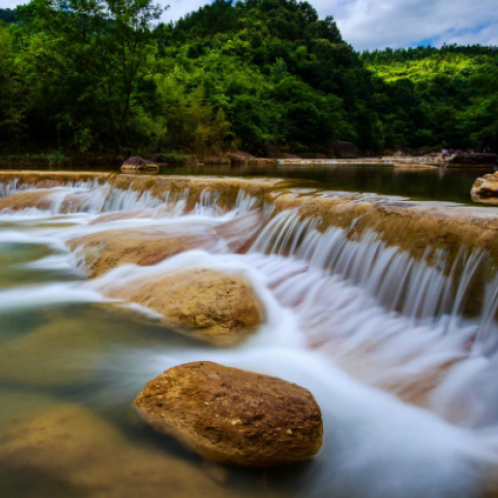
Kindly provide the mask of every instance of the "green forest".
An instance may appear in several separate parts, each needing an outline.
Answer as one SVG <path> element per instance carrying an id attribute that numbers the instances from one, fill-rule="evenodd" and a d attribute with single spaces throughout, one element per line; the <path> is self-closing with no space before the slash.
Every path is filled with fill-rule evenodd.
<path id="1" fill-rule="evenodd" d="M 0 9 L 0 155 L 34 151 L 63 151 L 67 153 L 119 154 L 125 151 L 215 153 L 237 149 L 265 156 L 270 149 L 293 154 L 330 154 L 335 141 L 352 141 L 364 155 L 384 153 L 400 147 L 416 153 L 444 147 L 463 148 L 498 147 L 498 51 L 497 47 L 467 46 L 426 47 L 358 53 L 343 39 L 332 17 L 320 18 L 311 3 L 292 0 L 217 0 L 171 24 L 158 22 L 164 10 L 150 0 L 35 0 L 14 10 Z"/>

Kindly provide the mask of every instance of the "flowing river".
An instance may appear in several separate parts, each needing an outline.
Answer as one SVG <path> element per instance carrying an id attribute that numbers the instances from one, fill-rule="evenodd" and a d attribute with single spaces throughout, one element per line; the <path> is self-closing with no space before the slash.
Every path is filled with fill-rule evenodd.
<path id="1" fill-rule="evenodd" d="M 436 202 L 331 190 L 297 180 L 148 176 L 72 173 L 9 173 L 0 173 L 0 497 L 5 498 L 122 498 L 177 497 L 436 498 L 496 496 L 498 485 L 498 330 L 496 319 L 498 304 L 497 249 L 498 209 Z M 201 359 L 276 376 L 310 389 L 323 412 L 325 437 L 323 450 L 311 461 L 285 468 L 250 470 L 209 464 L 166 437 L 154 433 L 132 408 L 132 401 L 148 381 L 170 367 Z M 243 274 L 265 307 L 265 323 L 242 344 L 227 349 L 210 346 L 164 327 L 150 310 L 109 297 L 108 290 L 129 288 L 140 278 L 198 266 Z M 166 237 L 194 237 L 195 244 L 186 244 L 166 259 L 147 266 L 112 264 L 104 275 L 89 279 L 85 266 L 85 248 L 70 242 L 89 236 L 115 237 L 144 231 Z"/>

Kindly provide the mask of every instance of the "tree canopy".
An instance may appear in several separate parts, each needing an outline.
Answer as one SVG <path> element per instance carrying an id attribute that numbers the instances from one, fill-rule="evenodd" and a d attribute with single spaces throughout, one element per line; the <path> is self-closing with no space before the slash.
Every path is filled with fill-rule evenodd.
<path id="1" fill-rule="evenodd" d="M 83 151 L 120 150 L 124 147 L 200 152 L 240 149 L 263 154 L 272 146 L 286 152 L 328 154 L 335 141 L 351 141 L 364 151 L 377 152 L 399 146 L 414 149 L 448 146 L 457 147 L 497 145 L 497 49 L 492 47 L 432 47 L 357 53 L 344 41 L 332 16 L 321 20 L 311 3 L 294 0 L 217 0 L 171 24 L 157 23 L 162 10 L 151 0 L 34 0 L 14 11 L 0 10 L 0 99 L 0 139 L 5 147 L 65 148 Z"/>

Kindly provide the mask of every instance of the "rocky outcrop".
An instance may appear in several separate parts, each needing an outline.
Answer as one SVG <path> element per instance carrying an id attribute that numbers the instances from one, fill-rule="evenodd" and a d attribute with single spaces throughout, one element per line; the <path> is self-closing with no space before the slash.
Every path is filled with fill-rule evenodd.
<path id="1" fill-rule="evenodd" d="M 493 174 L 488 174 L 483 177 L 478 178 L 475 182 L 471 190 L 471 197 L 473 201 L 481 203 L 498 205 L 498 173 Z"/>
<path id="2" fill-rule="evenodd" d="M 120 265 L 129 264 L 136 264 L 140 266 L 148 266 L 156 264 L 172 256 L 192 249 L 199 248 L 210 250 L 238 252 L 248 243 L 257 232 L 262 223 L 261 212 L 252 212 L 237 219 L 217 226 L 202 223 L 176 224 L 169 225 L 163 222 L 159 225 L 140 228 L 110 229 L 74 238 L 67 241 L 68 248 L 81 254 L 85 268 L 89 277 L 97 277 Z M 108 222 L 121 219 L 123 215 L 119 213 L 101 216 L 101 222 Z M 138 211 L 124 216 L 128 218 L 146 216 L 147 212 Z"/>
<path id="3" fill-rule="evenodd" d="M 83 259 L 83 263 L 89 277 L 98 277 L 118 266 L 126 264 L 136 264 L 142 266 L 154 265 L 178 253 L 196 248 L 213 249 L 219 240 L 214 231 L 207 229 L 199 233 L 190 233 L 185 229 L 178 228 L 170 231 L 163 227 L 147 227 L 145 228 L 108 230 L 87 235 L 69 240 L 67 244 L 70 249 L 81 254 Z"/>
<path id="4" fill-rule="evenodd" d="M 186 268 L 164 274 L 149 274 L 143 278 L 138 278 L 127 281 L 125 285 L 118 281 L 112 284 L 106 282 L 99 288 L 106 296 L 138 304 L 163 316 L 163 324 L 176 328 L 188 335 L 222 346 L 227 346 L 239 342 L 252 332 L 262 323 L 264 316 L 264 308 L 251 286 L 241 275 L 225 273 L 217 270 L 198 268 Z"/>
<path id="5" fill-rule="evenodd" d="M 311 458 L 320 450 L 322 443 L 323 427 L 320 409 L 311 393 L 303 388 L 280 379 L 223 366 L 210 362 L 195 362 L 170 369 L 150 382 L 136 399 L 135 404 L 145 420 L 159 432 L 173 436 L 205 458 L 223 463 L 259 467 L 291 463 Z"/>
<path id="6" fill-rule="evenodd" d="M 4 197 L 0 199 L 0 211 L 8 210 L 9 211 L 19 211 L 25 209 L 30 209 L 34 208 L 42 210 L 49 210 L 51 205 L 53 196 L 53 191 L 48 189 L 37 189 L 33 190 L 30 190 L 18 192 Z"/>
<path id="7" fill-rule="evenodd" d="M 0 198 L 0 211 L 7 211 L 14 212 L 26 209 L 53 210 L 63 213 L 78 211 L 91 197 L 91 192 L 85 191 L 78 192 L 73 190 L 59 189 L 55 190 L 47 188 L 39 188 L 35 189 L 22 191 Z"/>
<path id="8" fill-rule="evenodd" d="M 276 208 L 272 211 L 275 215 L 285 209 L 296 208 L 303 218 L 319 219 L 318 229 L 323 232 L 332 225 L 348 230 L 348 237 L 358 237 L 367 229 L 374 230 L 387 244 L 399 246 L 419 259 L 429 247 L 450 251 L 449 263 L 460 248 L 473 251 L 477 246 L 488 250 L 494 262 L 498 264 L 498 217 L 495 211 L 485 208 L 462 206 L 447 203 L 411 202 L 365 195 L 349 194 L 329 196 L 323 195 L 295 195 L 289 188 L 289 183 L 282 185 L 279 180 L 272 179 L 262 180 L 235 178 L 223 178 L 110 174 L 27 172 L 0 172 L 0 183 L 17 181 L 20 185 L 38 187 L 50 184 L 65 185 L 80 179 L 86 181 L 93 180 L 99 183 L 108 182 L 112 191 L 129 189 L 139 193 L 146 192 L 153 198 L 164 200 L 165 193 L 169 192 L 169 199 L 177 198 L 187 192 L 185 211 L 193 210 L 207 192 L 216 194 L 218 207 L 222 210 L 233 209 L 241 192 L 255 198 L 255 206 L 261 206 L 264 202 Z"/>
<path id="9" fill-rule="evenodd" d="M 446 259 L 447 265 L 446 269 L 449 273 L 456 256 L 464 249 L 471 251 L 480 248 L 488 250 L 492 260 L 498 264 L 498 212 L 489 208 L 472 207 L 438 202 L 424 202 L 408 201 L 365 195 L 356 195 L 352 194 L 332 196 L 300 195 L 288 193 L 267 196 L 275 206 L 275 213 L 290 209 L 297 209 L 302 219 L 318 219 L 317 229 L 323 233 L 330 227 L 339 227 L 345 229 L 349 239 L 355 239 L 361 236 L 368 230 L 375 231 L 379 239 L 384 241 L 387 245 L 400 247 L 417 259 L 427 257 L 429 248 L 433 256 L 435 250 L 440 249 L 448 253 Z"/>
<path id="10" fill-rule="evenodd" d="M 459 154 L 454 156 L 447 162 L 446 167 L 449 168 L 474 167 L 492 167 L 497 165 L 498 156 L 494 154 L 474 153 L 476 154 Z"/>
<path id="11" fill-rule="evenodd" d="M 150 444 L 138 444 L 127 439 L 120 430 L 90 410 L 78 405 L 58 403 L 32 412 L 30 416 L 16 417 L 0 428 L 0 485 L 3 497 L 17 497 L 22 489 L 21 496 L 28 498 L 36 498 L 41 496 L 91 498 L 157 498 L 166 494 L 178 498 L 189 498 L 201 496 L 208 498 L 228 498 L 234 496 L 235 491 L 219 485 L 195 462 L 185 461 L 168 452 L 168 448 L 156 449 Z"/>
<path id="12" fill-rule="evenodd" d="M 132 156 L 125 160 L 121 168 L 122 173 L 145 172 L 150 173 L 155 171 L 159 171 L 159 166 L 153 162 L 149 160 L 143 158 L 139 156 Z"/>

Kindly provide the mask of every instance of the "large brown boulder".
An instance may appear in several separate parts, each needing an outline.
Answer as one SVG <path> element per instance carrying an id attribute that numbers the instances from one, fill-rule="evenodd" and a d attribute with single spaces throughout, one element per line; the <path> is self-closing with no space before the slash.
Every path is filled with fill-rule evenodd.
<path id="1" fill-rule="evenodd" d="M 494 204 L 498 205 L 498 173 L 493 174 L 488 174 L 483 177 L 478 178 L 475 182 L 471 190 L 471 197 L 474 202 L 477 202 L 490 204 Z"/>
<path id="2" fill-rule="evenodd" d="M 173 436 L 205 458 L 223 463 L 260 467 L 291 463 L 311 458 L 320 450 L 322 443 L 323 427 L 320 409 L 311 393 L 304 388 L 277 378 L 227 367 L 211 362 L 195 362 L 172 368 L 150 382 L 135 400 L 135 404 L 145 420 L 157 431 Z"/>
<path id="3" fill-rule="evenodd" d="M 225 273 L 217 270 L 198 268 L 187 268 L 164 274 L 150 275 L 142 279 L 132 280 L 127 285 L 104 283 L 100 289 L 106 296 L 135 303 L 161 314 L 165 325 L 179 329 L 188 335 L 222 346 L 231 345 L 238 342 L 252 332 L 263 322 L 264 308 L 252 288 L 241 275 Z"/>
<path id="4" fill-rule="evenodd" d="M 446 168 L 472 167 L 492 167 L 497 164 L 498 156 L 495 154 L 473 153 L 475 154 L 459 154 L 452 157 L 447 163 Z"/>

